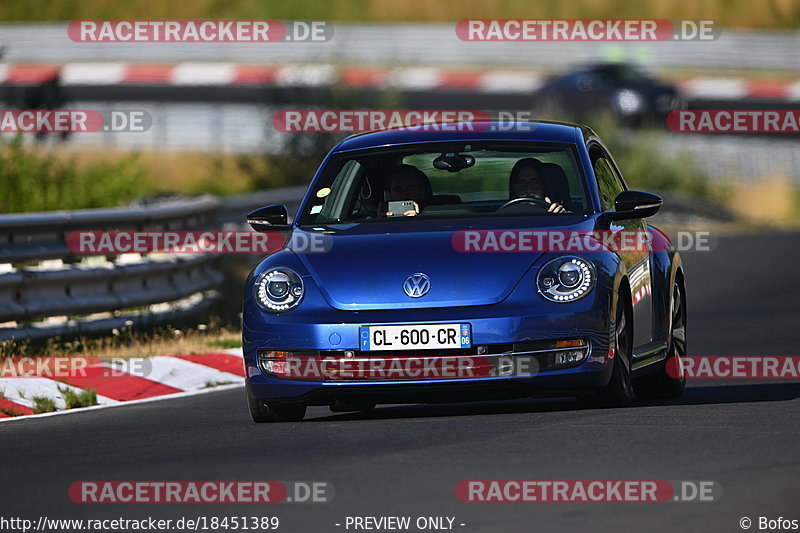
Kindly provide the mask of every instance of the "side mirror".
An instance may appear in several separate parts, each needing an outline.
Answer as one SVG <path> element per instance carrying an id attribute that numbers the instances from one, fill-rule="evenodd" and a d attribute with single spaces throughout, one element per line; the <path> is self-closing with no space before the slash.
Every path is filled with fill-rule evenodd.
<path id="1" fill-rule="evenodd" d="M 260 208 L 248 214 L 246 218 L 251 227 L 257 231 L 288 231 L 291 227 L 288 223 L 288 211 L 285 205 L 272 205 Z"/>
<path id="2" fill-rule="evenodd" d="M 640 191 L 626 190 L 618 194 L 615 199 L 615 211 L 608 211 L 606 214 L 609 220 L 623 220 L 649 217 L 657 213 L 662 205 L 663 200 L 660 196 L 650 193 Z"/>

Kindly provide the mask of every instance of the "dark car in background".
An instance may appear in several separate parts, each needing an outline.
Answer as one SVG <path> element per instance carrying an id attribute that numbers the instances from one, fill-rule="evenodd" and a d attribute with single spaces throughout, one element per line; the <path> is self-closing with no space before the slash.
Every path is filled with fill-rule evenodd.
<path id="1" fill-rule="evenodd" d="M 685 102 L 677 88 L 663 83 L 651 76 L 635 65 L 623 63 L 603 63 L 586 66 L 563 75 L 554 76 L 535 94 L 532 107 L 545 116 L 551 114 L 568 115 L 572 118 L 584 120 L 597 115 L 609 114 L 627 126 L 638 126 L 649 121 L 662 119 L 671 111 L 685 108 Z"/>

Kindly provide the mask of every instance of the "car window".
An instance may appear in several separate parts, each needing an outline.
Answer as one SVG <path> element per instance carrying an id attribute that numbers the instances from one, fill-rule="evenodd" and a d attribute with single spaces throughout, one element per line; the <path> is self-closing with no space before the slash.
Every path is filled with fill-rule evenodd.
<path id="1" fill-rule="evenodd" d="M 609 211 L 614 209 L 614 201 L 617 195 L 625 189 L 621 182 L 609 160 L 603 154 L 598 154 L 593 163 L 594 172 L 596 177 L 602 205 L 604 210 Z"/>
<path id="2" fill-rule="evenodd" d="M 563 76 L 554 80 L 554 85 L 558 87 L 567 88 L 575 88 L 577 85 L 578 79 L 585 73 L 581 72 L 577 72 Z"/>
<path id="3" fill-rule="evenodd" d="M 541 208 L 549 203 L 559 203 L 571 214 L 584 214 L 590 212 L 585 178 L 577 159 L 575 147 L 570 144 L 512 143 L 483 140 L 478 147 L 469 142 L 460 145 L 433 143 L 409 147 L 375 149 L 332 157 L 311 192 L 299 220 L 300 225 L 318 225 L 384 219 L 395 216 L 389 209 L 389 201 L 416 202 L 420 217 L 450 218 L 484 216 L 558 215 Z M 512 186 L 511 171 L 520 161 L 539 170 L 534 179 L 539 181 L 539 188 L 534 193 L 526 189 L 521 193 L 517 181 Z M 405 188 L 410 180 L 419 192 L 416 198 L 392 198 L 391 183 L 401 167 Z M 458 169 L 442 170 L 440 158 L 453 155 L 473 162 Z M 504 205 L 521 196 L 534 200 L 515 203 L 512 207 Z"/>
<path id="4" fill-rule="evenodd" d="M 432 163 L 439 153 L 407 156 L 403 159 L 404 163 L 412 164 L 424 172 L 430 179 L 433 191 L 440 195 L 459 195 L 463 201 L 491 200 L 499 198 L 509 198 L 509 179 L 513 167 L 519 160 L 534 155 L 526 153 L 514 153 L 480 154 L 479 165 L 459 171 L 458 179 L 453 179 L 453 174 L 445 170 L 436 169 Z M 569 191 L 570 200 L 581 198 L 582 178 L 574 158 L 566 151 L 555 151 L 553 152 L 535 154 L 535 159 L 544 163 L 556 164 L 563 170 L 566 178 L 566 186 Z"/>
<path id="5" fill-rule="evenodd" d="M 582 90 L 593 90 L 606 88 L 613 85 L 613 77 L 608 72 L 602 71 L 593 71 L 582 74 L 577 81 L 577 87 Z"/>
<path id="6" fill-rule="evenodd" d="M 644 83 L 650 81 L 649 77 L 639 69 L 624 65 L 617 68 L 614 76 L 620 80 L 620 82 L 636 83 Z"/>
<path id="7" fill-rule="evenodd" d="M 308 207 L 310 214 L 317 216 L 322 219 L 333 219 L 351 207 L 357 196 L 353 194 L 353 190 L 359 185 L 359 181 L 365 172 L 363 166 L 357 159 L 350 159 L 340 162 L 340 169 L 335 173 L 332 183 L 328 186 L 321 187 L 314 191 Z"/>

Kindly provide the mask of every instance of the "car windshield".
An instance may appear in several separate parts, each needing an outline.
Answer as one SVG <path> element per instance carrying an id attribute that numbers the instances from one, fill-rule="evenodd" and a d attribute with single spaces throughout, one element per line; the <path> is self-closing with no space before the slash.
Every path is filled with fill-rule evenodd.
<path id="1" fill-rule="evenodd" d="M 437 143 L 353 152 L 332 157 L 311 192 L 299 220 L 299 225 L 319 225 L 381 220 L 407 220 L 411 217 L 428 218 L 498 217 L 507 216 L 558 216 L 590 213 L 585 183 L 573 145 L 565 144 L 463 142 L 459 144 Z"/>
<path id="2" fill-rule="evenodd" d="M 636 67 L 628 65 L 617 65 L 615 66 L 602 68 L 598 70 L 598 72 L 605 73 L 611 77 L 621 82 L 640 83 L 651 82 L 650 77 Z"/>

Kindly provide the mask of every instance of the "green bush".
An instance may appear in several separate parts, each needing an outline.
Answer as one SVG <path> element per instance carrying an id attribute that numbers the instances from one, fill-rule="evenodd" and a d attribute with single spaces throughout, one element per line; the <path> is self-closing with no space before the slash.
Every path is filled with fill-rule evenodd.
<path id="1" fill-rule="evenodd" d="M 589 118 L 572 116 L 567 112 L 551 109 L 536 109 L 534 114 L 537 118 L 571 122 L 587 125 L 602 139 L 612 155 L 630 188 L 656 192 L 679 192 L 704 197 L 722 197 L 727 193 L 720 187 L 710 185 L 709 176 L 702 171 L 692 155 L 684 152 L 669 154 L 660 148 L 660 144 L 666 134 L 662 125 L 650 121 L 636 129 L 621 126 L 616 118 L 608 114 L 598 114 Z"/>
<path id="2" fill-rule="evenodd" d="M 10 141 L 0 141 L 0 213 L 59 210 L 117 206 L 125 204 L 143 195 L 145 188 L 143 182 L 144 172 L 135 154 L 110 163 L 93 163 L 79 167 L 74 160 L 61 157 L 27 146 L 20 135 Z"/>
<path id="3" fill-rule="evenodd" d="M 715 195 L 709 183 L 709 177 L 703 173 L 691 155 L 684 153 L 666 155 L 658 146 L 665 133 L 651 129 L 641 129 L 634 131 L 619 126 L 613 119 L 606 117 L 599 117 L 587 123 L 603 140 L 614 158 L 630 188 L 655 191 L 686 193 L 706 197 Z"/>
<path id="4" fill-rule="evenodd" d="M 96 392 L 90 389 L 77 392 L 73 391 L 72 389 L 59 387 L 58 389 L 65 401 L 66 408 L 70 409 L 97 405 L 97 397 Z"/>
<path id="5" fill-rule="evenodd" d="M 34 414 L 38 414 L 42 413 L 53 412 L 57 410 L 55 402 L 52 398 L 38 396 L 32 398 L 33 405 L 33 410 Z"/>

